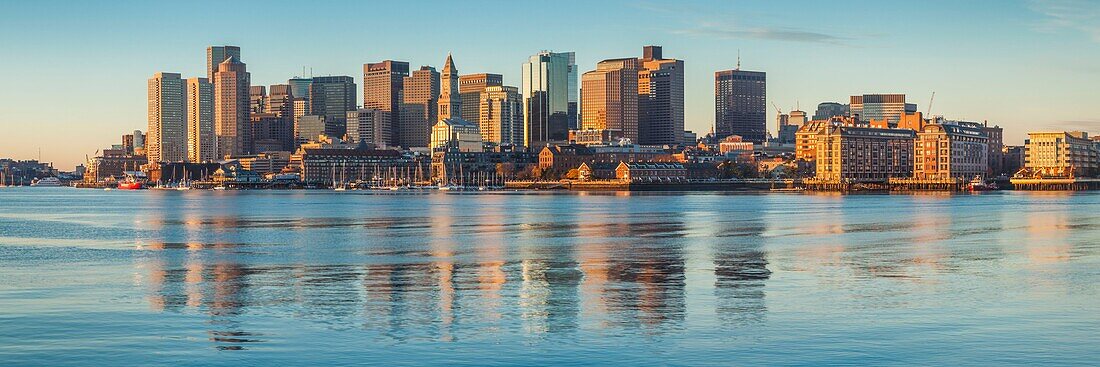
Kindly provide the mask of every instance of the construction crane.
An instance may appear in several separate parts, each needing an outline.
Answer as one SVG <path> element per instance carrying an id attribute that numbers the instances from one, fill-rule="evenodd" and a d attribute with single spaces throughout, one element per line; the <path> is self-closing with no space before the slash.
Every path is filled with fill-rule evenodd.
<path id="1" fill-rule="evenodd" d="M 935 91 L 933 91 L 931 96 L 929 104 L 926 110 L 926 116 L 929 118 L 931 118 L 931 114 L 930 114 L 932 106 L 934 101 L 935 95 Z"/>
<path id="2" fill-rule="evenodd" d="M 783 114 L 783 113 L 780 108 L 776 105 L 774 101 L 771 103 L 775 109 L 776 109 L 778 114 Z"/>

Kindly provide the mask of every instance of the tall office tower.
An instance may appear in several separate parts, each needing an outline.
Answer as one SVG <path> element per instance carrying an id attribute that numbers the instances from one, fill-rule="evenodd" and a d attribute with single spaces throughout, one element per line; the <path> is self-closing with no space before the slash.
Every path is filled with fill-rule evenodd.
<path id="1" fill-rule="evenodd" d="M 377 148 L 384 148 L 391 145 L 390 134 L 392 129 L 387 124 L 389 120 L 388 116 L 389 112 L 376 109 L 357 109 L 356 111 L 347 111 L 347 134 L 349 143 L 364 144 L 370 144 Z"/>
<path id="2" fill-rule="evenodd" d="M 188 160 L 192 162 L 209 162 L 215 160 L 214 106 L 214 86 L 205 78 L 190 78 L 186 80 L 187 118 L 187 136 Z"/>
<path id="3" fill-rule="evenodd" d="M 252 146 L 250 151 L 254 154 L 265 152 L 282 151 L 289 151 L 293 150 L 294 137 L 294 127 L 292 119 L 288 116 L 284 117 L 273 113 L 257 113 L 250 116 L 250 130 Z"/>
<path id="4" fill-rule="evenodd" d="M 821 102 L 818 106 L 812 120 L 827 120 L 835 116 L 849 116 L 849 105 L 832 102 Z"/>
<path id="5" fill-rule="evenodd" d="M 327 125 L 336 127 L 331 133 L 333 137 L 342 137 L 346 129 L 346 112 L 357 110 L 356 98 L 357 88 L 352 77 L 348 76 L 327 76 L 323 77 L 314 77 L 310 89 L 310 115 L 324 116 Z"/>
<path id="6" fill-rule="evenodd" d="M 504 145 L 519 146 L 523 144 L 523 108 L 522 97 L 518 88 L 510 86 L 488 86 L 480 94 L 478 123 L 483 141 Z"/>
<path id="7" fill-rule="evenodd" d="M 905 103 L 906 97 L 904 94 L 867 94 L 859 96 L 850 96 L 850 114 L 857 117 L 862 121 L 880 121 L 885 120 L 889 126 L 896 127 L 898 123 L 906 113 L 916 113 L 916 105 Z"/>
<path id="8" fill-rule="evenodd" d="M 239 46 L 209 46 L 207 49 L 207 79 L 213 82 L 215 79 L 214 74 L 218 72 L 218 68 L 221 63 L 231 57 L 241 60 L 241 52 Z"/>
<path id="9" fill-rule="evenodd" d="M 402 95 L 404 78 L 409 76 L 409 63 L 400 61 L 385 60 L 377 63 L 363 64 L 363 108 L 376 109 L 388 112 L 389 124 L 393 130 L 394 145 L 404 146 L 399 136 L 400 108 L 402 101 Z"/>
<path id="10" fill-rule="evenodd" d="M 402 103 L 399 107 L 398 112 L 400 116 L 396 119 L 396 126 L 391 126 L 394 144 L 404 147 L 426 147 L 429 142 L 430 131 L 438 116 L 437 106 L 440 93 L 440 73 L 430 66 L 421 66 L 419 70 L 413 71 L 410 76 L 403 78 Z"/>
<path id="11" fill-rule="evenodd" d="M 481 94 L 490 86 L 502 86 L 503 77 L 499 74 L 479 73 L 481 74 L 471 74 L 459 76 L 459 91 L 462 107 L 462 112 L 461 117 L 469 122 L 479 123 L 480 116 Z"/>
<path id="12" fill-rule="evenodd" d="M 186 139 L 186 94 L 184 82 L 178 73 L 168 73 L 160 72 L 155 74 L 148 81 L 148 134 L 146 142 L 146 150 L 149 163 L 184 161 L 187 156 Z"/>
<path id="13" fill-rule="evenodd" d="M 576 64 L 574 52 L 565 52 L 564 54 L 568 60 L 567 87 L 568 91 L 567 104 L 567 121 L 568 129 L 578 129 L 580 125 L 580 112 L 579 108 L 580 103 L 579 86 L 579 68 Z"/>
<path id="14" fill-rule="evenodd" d="M 276 84 L 269 87 L 269 94 L 265 111 L 267 113 L 272 113 L 282 117 L 293 118 L 294 114 L 294 96 L 290 85 L 286 84 Z"/>
<path id="15" fill-rule="evenodd" d="M 639 112 L 639 133 L 638 143 L 646 145 L 675 145 L 683 142 L 682 136 L 685 122 L 684 93 L 684 62 L 680 60 L 663 58 L 661 46 L 645 46 L 638 76 Z"/>
<path id="16" fill-rule="evenodd" d="M 717 138 L 724 138 L 731 135 L 740 135 L 744 141 L 756 143 L 765 143 L 767 134 L 766 123 L 767 118 L 766 93 L 766 72 L 744 71 L 738 69 L 715 72 L 715 134 Z"/>
<path id="17" fill-rule="evenodd" d="M 570 121 L 569 108 L 571 102 L 576 102 L 576 90 L 574 56 L 573 52 L 555 53 L 544 51 L 530 57 L 521 67 L 521 90 L 524 102 L 524 146 L 538 148 L 552 142 L 564 142 L 568 140 L 568 130 L 577 123 Z M 575 79 L 571 84 L 571 78 Z"/>
<path id="18" fill-rule="evenodd" d="M 249 93 L 249 109 L 251 114 L 257 114 L 266 112 L 267 98 L 266 86 L 250 86 Z"/>
<path id="19" fill-rule="evenodd" d="M 245 64 L 240 62 L 236 57 L 231 57 L 220 63 L 214 77 L 215 101 L 215 117 L 214 122 L 216 159 L 221 159 L 227 156 L 235 156 L 249 153 L 248 149 L 251 136 L 249 129 L 250 117 L 249 103 L 250 77 Z"/>
<path id="20" fill-rule="evenodd" d="M 294 99 L 294 111 L 295 118 L 302 115 L 306 115 L 310 114 L 309 107 L 309 89 L 312 82 L 312 78 L 300 78 L 296 77 L 288 80 L 288 84 L 291 90 L 290 92 Z"/>
<path id="21" fill-rule="evenodd" d="M 460 118 L 461 114 L 461 102 L 458 84 L 458 71 L 453 62 L 452 55 L 448 54 L 441 76 L 441 91 L 438 103 L 438 122 L 452 118 Z"/>
<path id="22" fill-rule="evenodd" d="M 581 80 L 582 109 L 581 114 L 581 130 L 598 130 L 621 131 L 624 137 L 638 143 L 639 131 L 639 77 L 639 58 L 623 58 L 600 61 L 597 65 L 597 69 L 583 74 Z"/>

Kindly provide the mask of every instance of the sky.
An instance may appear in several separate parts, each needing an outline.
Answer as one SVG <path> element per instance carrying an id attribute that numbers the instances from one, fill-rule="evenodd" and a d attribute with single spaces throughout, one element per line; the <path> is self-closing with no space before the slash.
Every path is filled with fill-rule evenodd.
<path id="1" fill-rule="evenodd" d="M 0 158 L 38 159 L 66 171 L 101 149 L 120 142 L 122 133 L 147 129 L 147 80 L 154 72 L 180 72 L 186 77 L 205 76 L 205 47 L 226 44 L 240 46 L 254 85 L 278 84 L 300 74 L 354 76 L 361 93 L 362 64 L 390 59 L 440 68 L 450 51 L 461 74 L 487 72 L 503 74 L 505 84 L 518 86 L 520 67 L 527 57 L 541 50 L 575 51 L 581 72 L 593 69 L 600 59 L 640 56 L 643 45 L 663 45 L 665 57 L 685 60 L 686 128 L 702 135 L 710 131 L 714 120 L 713 72 L 734 68 L 740 52 L 742 69 L 767 72 L 767 99 L 784 111 L 799 108 L 812 114 L 820 101 L 846 102 L 850 95 L 870 93 L 903 93 L 924 112 L 959 120 L 984 121 L 1005 127 L 1005 144 L 1021 144 L 1028 130 L 1082 130 L 1100 134 L 1100 119 L 1094 111 L 1100 104 L 1100 0 L 1032 0 L 820 1 L 816 0 L 628 1 L 279 1 L 0 1 L 0 70 L 5 71 L 0 92 Z"/>

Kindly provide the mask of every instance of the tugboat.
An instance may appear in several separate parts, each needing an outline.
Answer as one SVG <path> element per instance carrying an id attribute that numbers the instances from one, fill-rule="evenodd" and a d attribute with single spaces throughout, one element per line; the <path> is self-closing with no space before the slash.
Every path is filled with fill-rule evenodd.
<path id="1" fill-rule="evenodd" d="M 968 184 L 968 190 L 974 192 L 987 191 L 991 191 L 999 189 L 994 183 L 988 183 L 978 175 Z"/>
<path id="2" fill-rule="evenodd" d="M 131 177 L 125 180 L 118 182 L 117 188 L 120 190 L 139 190 L 145 188 L 142 182 L 136 180 Z"/>

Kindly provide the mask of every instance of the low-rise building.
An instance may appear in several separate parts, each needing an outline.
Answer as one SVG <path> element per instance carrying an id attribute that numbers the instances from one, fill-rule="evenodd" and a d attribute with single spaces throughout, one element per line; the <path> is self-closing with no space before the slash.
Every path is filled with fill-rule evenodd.
<path id="1" fill-rule="evenodd" d="M 1045 177 L 1090 177 L 1096 174 L 1099 162 L 1097 148 L 1093 141 L 1089 139 L 1088 133 L 1076 131 L 1074 132 L 1030 132 L 1025 143 L 1025 167 L 1031 175 Z"/>
<path id="2" fill-rule="evenodd" d="M 978 176 L 986 176 L 988 172 L 988 137 L 980 124 L 960 122 L 948 122 L 940 124 L 930 124 L 923 127 L 917 134 L 914 144 L 914 154 L 915 158 L 913 178 L 921 180 L 970 180 Z"/>
<path id="3" fill-rule="evenodd" d="M 336 182 L 346 183 L 359 181 L 364 182 L 384 181 L 387 185 L 396 182 L 400 184 L 425 181 L 430 173 L 430 164 L 424 160 L 404 155 L 398 150 L 352 149 L 319 149 L 303 148 L 291 161 L 299 161 L 302 182 L 325 185 Z"/>
<path id="4" fill-rule="evenodd" d="M 594 163 L 586 163 L 581 164 L 577 169 L 578 171 L 578 179 L 581 181 L 586 181 L 609 180 L 616 179 L 616 171 L 618 164 L 606 162 Z"/>
<path id="5" fill-rule="evenodd" d="M 681 182 L 686 181 L 687 177 L 686 171 L 683 164 L 674 162 L 621 162 L 616 169 L 616 178 L 620 180 L 632 182 Z"/>
<path id="6" fill-rule="evenodd" d="M 444 151 L 457 150 L 461 152 L 478 152 L 483 150 L 482 138 L 478 125 L 469 121 L 459 118 L 448 118 L 438 122 L 432 127 L 430 147 L 432 151 Z"/>
<path id="7" fill-rule="evenodd" d="M 910 178 L 913 173 L 913 155 L 915 132 L 907 129 L 889 129 L 843 126 L 830 126 L 818 134 L 816 146 L 816 179 L 829 181 L 884 182 L 891 178 Z"/>
<path id="8" fill-rule="evenodd" d="M 569 140 L 571 144 L 592 145 L 605 145 L 622 140 L 624 137 L 622 130 L 606 129 L 582 129 L 578 130 L 569 130 Z"/>

